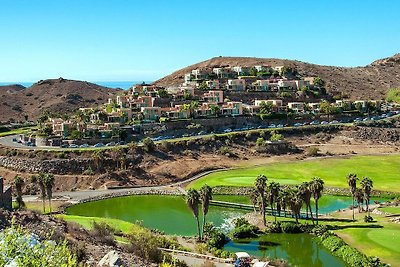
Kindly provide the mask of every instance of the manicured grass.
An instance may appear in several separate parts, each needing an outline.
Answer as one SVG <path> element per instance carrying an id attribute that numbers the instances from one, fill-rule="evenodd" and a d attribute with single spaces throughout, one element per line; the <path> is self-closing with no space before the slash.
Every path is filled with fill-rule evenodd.
<path id="1" fill-rule="evenodd" d="M 357 227 L 365 224 L 359 222 L 357 223 L 350 223 L 346 224 L 347 228 L 334 231 L 340 236 L 350 245 L 356 248 L 368 256 L 378 256 L 383 262 L 391 264 L 392 266 L 396 266 L 400 261 L 400 237 L 400 225 L 388 222 L 388 218 L 382 217 L 384 216 L 372 215 L 378 222 L 371 224 L 366 224 L 372 226 L 369 228 Z M 373 226 L 384 226 L 381 228 L 373 228 Z"/>
<path id="2" fill-rule="evenodd" d="M 22 127 L 24 128 L 20 128 L 13 130 L 4 132 L 0 132 L 0 137 L 2 137 L 12 135 L 20 134 L 25 133 L 34 129 L 36 127 Z"/>
<path id="3" fill-rule="evenodd" d="M 382 211 L 387 212 L 393 214 L 400 215 L 400 206 L 398 207 L 385 207 L 379 209 Z"/>
<path id="4" fill-rule="evenodd" d="M 263 166 L 238 169 L 216 172 L 205 176 L 189 184 L 188 187 L 199 188 L 206 183 L 211 186 L 252 186 L 257 176 L 263 174 L 267 176 L 270 181 L 277 181 L 283 184 L 297 184 L 304 181 L 308 181 L 317 176 L 324 180 L 326 186 L 330 186 L 347 188 L 346 176 L 350 173 L 356 173 L 361 179 L 364 175 L 370 177 L 374 183 L 374 189 L 387 191 L 400 192 L 400 155 L 394 155 L 364 156 L 353 156 L 349 158 L 335 158 L 315 159 L 299 161 L 290 161 L 268 164 Z"/>
<path id="5" fill-rule="evenodd" d="M 117 230 L 119 230 L 124 233 L 128 233 L 136 228 L 140 227 L 139 226 L 128 222 L 116 219 L 108 218 L 90 217 L 80 216 L 70 215 L 66 215 L 62 214 L 64 215 L 58 215 L 58 217 L 63 219 L 68 222 L 74 222 L 89 230 L 93 228 L 93 222 L 102 223 L 106 223 L 106 224 L 111 226 Z"/>

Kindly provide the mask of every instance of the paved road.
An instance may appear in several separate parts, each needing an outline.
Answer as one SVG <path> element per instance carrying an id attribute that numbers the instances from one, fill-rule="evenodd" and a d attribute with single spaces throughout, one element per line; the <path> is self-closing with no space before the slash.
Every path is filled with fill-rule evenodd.
<path id="1" fill-rule="evenodd" d="M 71 191 L 57 192 L 53 193 L 53 200 L 62 200 L 67 201 L 73 203 L 77 203 L 89 199 L 103 196 L 114 195 L 146 194 L 147 193 L 152 192 L 154 193 L 158 191 L 174 191 L 178 193 L 185 194 L 186 192 L 183 188 L 186 184 L 191 182 L 204 176 L 220 170 L 210 170 L 197 174 L 192 177 L 182 181 L 166 185 L 156 186 L 148 186 L 129 188 L 108 189 L 94 190 Z M 40 200 L 40 195 L 23 195 L 23 200 L 28 202 L 31 201 L 36 201 Z"/>

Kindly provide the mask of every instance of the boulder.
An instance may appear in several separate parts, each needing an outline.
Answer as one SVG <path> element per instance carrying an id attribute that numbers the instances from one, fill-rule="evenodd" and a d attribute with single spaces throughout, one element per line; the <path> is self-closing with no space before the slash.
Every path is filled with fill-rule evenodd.
<path id="1" fill-rule="evenodd" d="M 115 250 L 112 250 L 109 252 L 99 261 L 98 266 L 103 267 L 115 267 L 122 266 L 121 260 L 118 254 Z"/>

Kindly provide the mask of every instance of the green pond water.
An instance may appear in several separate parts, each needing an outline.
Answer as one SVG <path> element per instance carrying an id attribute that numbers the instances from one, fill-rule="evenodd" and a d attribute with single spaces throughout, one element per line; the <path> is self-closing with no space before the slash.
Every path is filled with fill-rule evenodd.
<path id="1" fill-rule="evenodd" d="M 119 219 L 130 222 L 135 222 L 140 221 L 145 227 L 161 230 L 168 234 L 185 235 L 193 235 L 197 233 L 196 223 L 192 214 L 182 196 L 141 195 L 133 196 L 119 197 L 79 204 L 70 207 L 66 210 L 68 214 L 93 217 L 106 217 Z M 346 266 L 341 260 L 335 257 L 322 247 L 308 234 L 269 234 L 256 239 L 249 240 L 231 241 L 225 246 L 225 249 L 233 252 L 240 251 L 245 251 L 259 258 L 267 256 L 273 258 L 282 258 L 287 260 L 294 266 Z M 211 206 L 206 220 L 212 222 L 226 232 L 232 229 L 232 221 L 249 211 Z M 335 209 L 347 207 L 352 200 L 348 198 L 340 198 L 323 196 L 321 200 L 321 211 L 328 212 L 332 210 L 329 206 L 334 205 Z M 249 201 L 246 197 L 229 195 L 230 196 L 215 195 L 213 199 L 243 203 L 248 203 Z"/>
<path id="2" fill-rule="evenodd" d="M 342 260 L 334 256 L 326 249 L 319 245 L 311 235 L 305 234 L 267 234 L 255 239 L 231 241 L 223 247 L 227 250 L 235 252 L 244 251 L 260 259 L 267 257 L 270 258 L 279 258 L 288 260 L 292 266 L 303 267 L 343 267 L 347 266 Z"/>

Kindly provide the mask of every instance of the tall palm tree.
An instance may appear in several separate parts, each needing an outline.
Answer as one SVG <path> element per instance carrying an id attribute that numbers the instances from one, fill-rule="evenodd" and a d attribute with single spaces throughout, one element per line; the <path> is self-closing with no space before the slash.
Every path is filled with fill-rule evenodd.
<path id="1" fill-rule="evenodd" d="M 320 178 L 318 177 L 314 177 L 311 182 L 310 185 L 310 189 L 312 193 L 313 197 L 315 201 L 316 215 L 316 223 L 318 226 L 318 201 L 321 196 L 322 196 L 322 192 L 324 188 L 324 181 Z"/>
<path id="2" fill-rule="evenodd" d="M 308 220 L 308 211 L 310 211 L 310 215 L 313 223 L 314 223 L 312 211 L 311 205 L 311 201 L 312 193 L 310 189 L 310 183 L 308 182 L 302 182 L 304 183 L 300 184 L 299 189 L 301 196 L 302 199 L 306 205 L 306 217 Z"/>
<path id="3" fill-rule="evenodd" d="M 363 209 L 363 202 L 364 196 L 363 198 L 363 193 L 362 189 L 358 188 L 357 188 L 355 192 L 355 198 L 357 201 L 359 214 Z"/>
<path id="4" fill-rule="evenodd" d="M 353 212 L 352 217 L 353 221 L 355 220 L 354 207 L 355 197 L 355 193 L 357 188 L 356 183 L 357 185 L 357 174 L 354 174 L 350 173 L 347 177 L 347 182 L 349 186 L 352 197 L 352 210 Z"/>
<path id="5" fill-rule="evenodd" d="M 39 187 L 41 192 L 41 196 L 43 208 L 43 213 L 45 213 L 45 207 L 46 193 L 46 189 L 44 181 L 45 179 L 45 173 L 39 173 L 39 174 L 37 177 L 36 175 L 32 175 L 32 182 L 37 183 Z"/>
<path id="6" fill-rule="evenodd" d="M 191 189 L 188 190 L 186 197 L 186 202 L 188 206 L 191 210 L 195 218 L 197 223 L 198 235 L 198 240 L 201 240 L 201 235 L 199 219 L 199 210 L 200 196 L 197 190 L 191 188 Z"/>
<path id="7" fill-rule="evenodd" d="M 259 202 L 259 194 L 256 188 L 253 188 L 250 193 L 250 200 L 253 206 L 254 211 L 256 214 L 256 206 Z"/>
<path id="8" fill-rule="evenodd" d="M 209 208 L 210 200 L 212 200 L 212 188 L 206 184 L 200 188 L 200 196 L 202 204 L 203 219 L 202 232 L 204 236 L 204 231 L 206 219 L 206 216 L 208 212 Z"/>
<path id="9" fill-rule="evenodd" d="M 264 175 L 259 175 L 256 179 L 255 183 L 255 187 L 259 193 L 261 206 L 261 212 L 263 220 L 263 224 L 264 226 L 266 225 L 265 210 L 265 190 L 267 181 L 267 177 Z"/>
<path id="10" fill-rule="evenodd" d="M 369 217 L 370 215 L 369 204 L 371 192 L 373 187 L 373 181 L 368 177 L 363 177 L 363 180 L 361 181 L 362 191 L 363 189 L 363 194 L 367 210 L 368 214 Z"/>
<path id="11" fill-rule="evenodd" d="M 290 199 L 289 201 L 292 212 L 295 216 L 296 223 L 298 223 L 298 221 L 300 217 L 301 205 L 302 207 L 303 202 L 301 194 L 301 192 L 298 187 L 291 189 L 289 195 L 290 193 Z"/>
<path id="12" fill-rule="evenodd" d="M 268 196 L 269 203 L 271 207 L 272 216 L 273 215 L 274 215 L 275 223 L 276 221 L 276 214 L 274 214 L 274 211 L 273 204 L 277 202 L 277 198 L 279 193 L 280 185 L 279 183 L 273 181 L 269 183 L 268 188 Z"/>
<path id="13" fill-rule="evenodd" d="M 290 191 L 288 187 L 285 187 L 280 193 L 281 207 L 284 211 L 284 215 L 286 218 L 286 212 L 287 208 L 289 205 L 290 196 L 289 191 Z"/>
<path id="14" fill-rule="evenodd" d="M 44 177 L 44 184 L 46 189 L 46 193 L 48 198 L 49 203 L 49 207 L 50 213 L 52 212 L 52 208 L 51 204 L 52 194 L 54 183 L 54 175 L 50 173 L 46 173 Z"/>
<path id="15" fill-rule="evenodd" d="M 14 178 L 14 184 L 16 191 L 16 199 L 18 206 L 18 208 L 22 208 L 24 205 L 24 203 L 22 197 L 22 187 L 24 183 L 24 181 L 21 176 L 17 175 Z"/>

